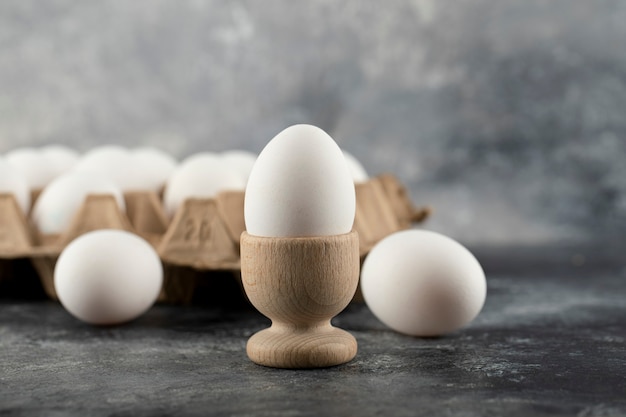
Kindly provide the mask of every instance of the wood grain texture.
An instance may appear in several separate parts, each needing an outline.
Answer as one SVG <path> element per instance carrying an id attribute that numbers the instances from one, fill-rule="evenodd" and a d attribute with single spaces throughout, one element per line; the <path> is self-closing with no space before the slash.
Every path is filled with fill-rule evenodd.
<path id="1" fill-rule="evenodd" d="M 289 238 L 257 237 L 244 232 L 241 237 L 241 267 L 243 287 L 251 303 L 263 314 L 272 320 L 272 326 L 252 336 L 248 341 L 247 350 L 249 358 L 257 364 L 280 368 L 313 368 L 333 366 L 348 362 L 357 354 L 357 343 L 352 335 L 331 325 L 330 320 L 347 306 L 356 291 L 359 275 L 359 241 L 357 232 L 353 231 L 347 234 L 333 236 Z"/>

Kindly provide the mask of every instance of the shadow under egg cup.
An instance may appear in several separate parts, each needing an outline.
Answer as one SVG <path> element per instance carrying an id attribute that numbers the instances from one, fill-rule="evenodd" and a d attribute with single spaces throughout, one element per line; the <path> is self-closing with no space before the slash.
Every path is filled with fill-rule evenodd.
<path id="1" fill-rule="evenodd" d="M 357 352 L 357 341 L 351 334 L 331 325 L 330 320 L 348 305 L 355 293 L 359 278 L 359 241 L 357 231 L 341 235 L 313 237 L 258 237 L 244 232 L 241 237 L 241 268 L 243 287 L 251 303 L 263 314 L 272 320 L 272 326 L 255 334 L 247 342 L 247 354 L 252 361 L 261 365 L 278 368 L 315 368 L 335 366 L 348 362 L 354 358 Z"/>

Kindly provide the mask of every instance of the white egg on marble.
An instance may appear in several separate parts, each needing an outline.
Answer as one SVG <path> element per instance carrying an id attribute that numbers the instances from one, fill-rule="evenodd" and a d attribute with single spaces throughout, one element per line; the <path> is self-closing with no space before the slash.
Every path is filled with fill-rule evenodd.
<path id="1" fill-rule="evenodd" d="M 131 154 L 129 150 L 119 145 L 104 145 L 95 148 L 85 153 L 74 167 L 74 171 L 95 173 L 112 181 L 123 191 L 129 187 L 133 188 L 135 185 L 131 178 L 132 162 Z"/>
<path id="2" fill-rule="evenodd" d="M 161 289 L 163 280 L 163 268 L 158 255 L 150 244 L 135 234 L 126 231 L 105 229 L 86 233 L 73 240 L 60 254 L 54 270 L 54 286 L 60 302 L 73 316 L 87 323 L 98 325 L 114 325 L 130 321 L 145 313 L 155 302 Z"/>
<path id="3" fill-rule="evenodd" d="M 354 183 L 361 183 L 365 182 L 370 178 L 362 164 L 350 153 L 344 150 L 343 149 L 343 153 L 347 163 L 353 179 Z"/>
<path id="4" fill-rule="evenodd" d="M 4 155 L 4 160 L 20 171 L 26 180 L 30 189 L 35 190 L 45 187 L 55 176 L 52 166 L 39 150 L 34 148 L 18 148 L 9 152 Z"/>
<path id="5" fill-rule="evenodd" d="M 341 150 L 332 138 L 320 128 L 310 125 L 301 124 L 288 127 L 273 138 L 260 153 L 249 177 L 245 195 L 244 213 L 247 232 L 252 235 L 266 237 L 295 237 L 336 235 L 348 233 L 352 230 L 356 207 L 354 183 Z"/>
<path id="6" fill-rule="evenodd" d="M 114 196 L 121 210 L 125 210 L 125 205 L 122 193 L 118 186 L 108 179 L 93 173 L 87 172 L 72 171 L 55 179 L 44 189 L 35 203 L 31 214 L 33 222 L 40 232 L 46 234 L 58 234 L 66 230 L 88 195 L 93 194 L 108 194 Z"/>
<path id="7" fill-rule="evenodd" d="M 251 171 L 257 159 L 257 155 L 253 153 L 247 151 L 239 150 L 232 150 L 221 153 L 220 155 L 222 159 L 226 164 L 234 169 L 241 175 L 243 179 L 247 182 Z"/>
<path id="8" fill-rule="evenodd" d="M 215 154 L 206 153 L 189 158 L 179 166 L 166 183 L 163 199 L 166 213 L 171 219 L 187 198 L 214 198 L 220 191 L 239 190 L 245 189 L 245 182 L 239 174 L 225 163 Z"/>
<path id="9" fill-rule="evenodd" d="M 142 147 L 131 150 L 131 157 L 132 160 L 129 175 L 124 187 L 125 190 L 154 191 L 159 191 L 170 177 L 175 171 L 178 164 L 175 158 L 163 151 L 152 147 Z"/>
<path id="10" fill-rule="evenodd" d="M 482 267 L 470 251 L 454 240 L 438 233 L 421 230 L 408 230 L 395 233 L 381 240 L 370 252 L 364 262 L 361 273 L 361 289 L 366 303 L 376 317 L 389 327 L 401 333 L 416 336 L 438 336 L 457 330 L 472 321 L 482 309 L 486 296 L 486 280 Z"/>
<path id="11" fill-rule="evenodd" d="M 55 178 L 68 172 L 71 171 L 80 159 L 80 154 L 75 150 L 63 145 L 48 145 L 39 149 L 44 159 L 46 159 Z"/>
<path id="12" fill-rule="evenodd" d="M 28 183 L 22 172 L 4 160 L 0 158 L 0 194 L 9 194 L 13 195 L 15 200 L 22 211 L 27 214 L 30 208 L 31 200 L 31 195 Z"/>

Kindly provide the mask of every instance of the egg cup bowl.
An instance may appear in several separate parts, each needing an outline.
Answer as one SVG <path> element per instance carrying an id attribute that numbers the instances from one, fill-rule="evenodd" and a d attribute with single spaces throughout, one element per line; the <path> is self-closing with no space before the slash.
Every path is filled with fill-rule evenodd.
<path id="1" fill-rule="evenodd" d="M 241 236 L 241 262 L 242 284 L 250 302 L 263 314 L 272 320 L 271 327 L 254 334 L 247 343 L 247 354 L 252 361 L 263 366 L 281 368 L 315 368 L 335 366 L 348 362 L 354 358 L 357 352 L 357 343 L 355 338 L 347 332 L 331 325 L 330 320 L 348 305 L 356 291 L 359 278 L 359 239 L 356 231 L 341 235 L 313 237 L 259 237 L 243 232 Z"/>

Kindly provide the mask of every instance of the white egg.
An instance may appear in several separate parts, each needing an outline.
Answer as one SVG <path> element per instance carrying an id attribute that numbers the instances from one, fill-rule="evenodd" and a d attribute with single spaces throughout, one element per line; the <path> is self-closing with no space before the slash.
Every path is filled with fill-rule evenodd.
<path id="1" fill-rule="evenodd" d="M 73 169 L 80 157 L 78 152 L 64 145 L 48 145 L 39 149 L 42 155 L 47 161 L 54 177 L 56 177 L 66 173 Z"/>
<path id="2" fill-rule="evenodd" d="M 130 172 L 124 186 L 124 190 L 146 190 L 157 191 L 161 189 L 168 179 L 174 172 L 177 166 L 177 162 L 173 157 L 158 149 L 150 147 L 144 147 L 131 150 L 131 156 L 132 160 Z"/>
<path id="3" fill-rule="evenodd" d="M 30 190 L 26 179 L 22 173 L 16 168 L 2 159 L 0 159 L 0 194 L 4 193 L 13 195 L 17 203 L 23 212 L 27 214 L 30 208 L 31 200 Z"/>
<path id="4" fill-rule="evenodd" d="M 344 234 L 351 231 L 355 215 L 355 187 L 341 150 L 330 136 L 319 128 L 309 125 L 294 125 L 282 131 L 270 141 L 259 155 L 250 175 L 246 189 L 244 210 L 247 232 L 252 235 L 270 237 L 322 236 Z"/>
<path id="5" fill-rule="evenodd" d="M 47 160 L 37 149 L 31 148 L 19 148 L 5 154 L 4 159 L 22 173 L 26 180 L 30 189 L 40 189 L 46 186 L 54 177 L 53 169 Z"/>
<path id="6" fill-rule="evenodd" d="M 184 159 L 183 159 L 179 165 L 180 166 L 184 166 L 197 159 L 214 158 L 218 158 L 220 154 L 213 152 L 200 152 L 189 155 Z"/>
<path id="7" fill-rule="evenodd" d="M 385 238 L 374 247 L 366 258 L 361 271 L 361 288 L 365 301 L 375 316 L 392 329 L 412 336 L 437 336 L 456 330 L 467 324 L 476 317 L 482 308 L 486 297 L 486 282 L 484 273 L 478 261 L 465 247 L 448 237 L 434 232 L 419 230 L 409 230 L 395 233 Z"/>
<path id="8" fill-rule="evenodd" d="M 44 189 L 35 203 L 31 214 L 33 222 L 40 232 L 46 234 L 54 234 L 61 233 L 66 230 L 87 196 L 91 194 L 109 194 L 114 196 L 121 210 L 125 210 L 124 199 L 118 186 L 111 181 L 96 174 L 74 171 L 56 178 Z"/>
<path id="9" fill-rule="evenodd" d="M 351 154 L 343 149 L 343 153 L 347 163 L 353 179 L 354 183 L 362 183 L 368 181 L 369 177 L 366 171 L 361 163 Z"/>
<path id="10" fill-rule="evenodd" d="M 63 251 L 59 257 L 54 270 L 54 286 L 61 304 L 75 317 L 90 324 L 101 325 L 109 325 L 120 324 L 135 319 L 147 311 L 155 302 L 162 286 L 163 272 L 161 261 L 152 246 L 137 235 L 122 230 L 97 230 L 83 235 L 72 241 Z"/>
<path id="11" fill-rule="evenodd" d="M 237 150 L 230 150 L 232 151 L 223 152 L 221 155 L 222 160 L 228 165 L 237 171 L 241 175 L 243 179 L 247 182 L 251 171 L 257 159 L 257 155 L 253 153 L 247 151 Z"/>
<path id="12" fill-rule="evenodd" d="M 104 145 L 93 149 L 83 155 L 75 166 L 73 171 L 88 172 L 95 173 L 112 181 L 123 190 L 127 190 L 129 186 L 134 188 L 134 183 L 131 179 L 132 159 L 130 152 L 124 147 L 116 145 Z"/>
<path id="13" fill-rule="evenodd" d="M 233 170 L 214 154 L 205 154 L 201 156 L 198 155 L 192 159 L 188 159 L 186 163 L 181 164 L 167 182 L 164 193 L 164 207 L 168 216 L 172 217 L 187 198 L 214 198 L 220 191 L 233 190 L 244 190 L 245 182 L 237 172 Z"/>

